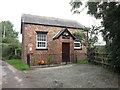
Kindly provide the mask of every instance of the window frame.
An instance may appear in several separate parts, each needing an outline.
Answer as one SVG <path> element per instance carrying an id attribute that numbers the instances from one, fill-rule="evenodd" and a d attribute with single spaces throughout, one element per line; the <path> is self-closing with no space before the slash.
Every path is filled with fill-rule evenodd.
<path id="1" fill-rule="evenodd" d="M 82 49 L 82 45 L 81 42 L 75 41 L 74 42 L 74 49 Z M 75 44 L 79 44 L 81 46 L 79 47 L 75 47 Z"/>
<path id="2" fill-rule="evenodd" d="M 36 38 L 36 49 L 47 49 L 47 34 L 43 33 L 37 33 Z M 46 41 L 38 41 L 38 35 L 42 34 L 41 35 L 43 34 L 46 35 Z M 38 42 L 45 42 L 45 47 L 38 47 Z"/>
<path id="3" fill-rule="evenodd" d="M 74 40 L 74 49 L 78 49 L 81 50 L 82 49 L 82 45 L 78 38 L 78 35 L 74 36 L 77 38 Z M 75 47 L 75 44 L 79 44 L 81 46 L 79 47 Z"/>

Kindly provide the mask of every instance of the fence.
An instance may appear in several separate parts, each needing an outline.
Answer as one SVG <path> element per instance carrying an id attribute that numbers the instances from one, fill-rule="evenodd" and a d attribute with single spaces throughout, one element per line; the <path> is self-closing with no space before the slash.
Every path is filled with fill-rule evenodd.
<path id="1" fill-rule="evenodd" d="M 105 65 L 110 65 L 110 61 L 111 61 L 108 54 L 106 53 L 91 53 L 87 55 L 86 53 L 73 53 L 69 54 L 69 57 L 69 58 L 65 58 L 66 60 L 66 62 L 77 62 L 79 60 L 83 60 L 87 59 L 91 62 Z M 51 62 L 50 60 L 50 63 L 55 64 L 59 64 L 63 62 L 63 56 L 66 56 L 67 57 L 68 55 L 66 54 L 63 55 L 63 53 L 60 53 L 56 54 L 31 54 L 30 57 L 30 63 L 32 66 L 35 58 L 37 60 L 35 61 L 44 60 L 46 62 L 48 62 L 48 58 L 50 58 Z M 67 60 L 68 59 L 70 60 Z"/>
<path id="2" fill-rule="evenodd" d="M 88 55 L 89 61 L 92 62 L 105 65 L 110 65 L 110 60 L 111 62 L 109 55 L 106 53 L 92 53 Z"/>

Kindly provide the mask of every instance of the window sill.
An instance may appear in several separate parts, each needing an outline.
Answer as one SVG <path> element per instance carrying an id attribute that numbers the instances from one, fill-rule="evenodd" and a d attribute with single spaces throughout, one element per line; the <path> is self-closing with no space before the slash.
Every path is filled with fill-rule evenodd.
<path id="1" fill-rule="evenodd" d="M 82 48 L 74 48 L 74 50 L 82 50 Z"/>
<path id="2" fill-rule="evenodd" d="M 48 48 L 36 48 L 36 50 L 48 50 Z"/>

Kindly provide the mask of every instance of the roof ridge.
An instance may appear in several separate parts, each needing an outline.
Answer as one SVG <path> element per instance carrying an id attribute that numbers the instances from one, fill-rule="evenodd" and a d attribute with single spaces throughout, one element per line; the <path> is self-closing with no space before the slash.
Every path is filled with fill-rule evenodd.
<path id="1" fill-rule="evenodd" d="M 75 29 L 80 28 L 78 29 L 83 28 L 85 27 L 78 22 L 74 20 L 65 19 L 54 17 L 42 16 L 36 15 L 26 14 L 22 14 L 21 21 L 22 19 L 22 22 L 26 23 L 35 24 L 48 25 L 53 26 L 64 27 L 75 28 L 77 28 Z"/>
<path id="2" fill-rule="evenodd" d="M 33 15 L 29 14 L 22 14 L 22 16 L 27 15 L 32 16 L 36 17 L 34 16 L 38 17 L 42 17 L 46 18 L 57 19 L 55 20 L 59 19 L 65 21 L 63 20 L 68 21 L 73 21 L 79 23 L 75 20 L 69 19 L 65 19 L 57 17 L 45 16 L 35 15 L 31 14 Z"/>

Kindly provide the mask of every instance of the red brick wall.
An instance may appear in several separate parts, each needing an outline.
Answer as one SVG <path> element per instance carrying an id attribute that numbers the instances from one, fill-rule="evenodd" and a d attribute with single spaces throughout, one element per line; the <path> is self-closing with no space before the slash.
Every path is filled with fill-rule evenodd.
<path id="1" fill-rule="evenodd" d="M 27 56 L 26 58 L 28 51 L 28 44 L 31 43 L 33 44 L 33 52 L 34 52 L 31 56 L 31 63 L 32 63 L 34 58 L 38 59 L 36 60 L 44 59 L 47 63 L 47 57 L 51 57 L 53 62 L 57 63 L 61 63 L 62 61 L 62 42 L 69 42 L 70 44 L 70 59 L 71 61 L 75 59 L 76 57 L 72 54 L 77 53 L 80 55 L 77 55 L 77 59 L 84 59 L 87 57 L 84 55 L 80 53 L 86 53 L 86 51 L 87 51 L 85 46 L 82 46 L 82 50 L 74 50 L 74 42 L 72 37 L 69 38 L 71 39 L 62 39 L 62 36 L 61 36 L 57 39 L 53 40 L 53 38 L 52 38 L 58 31 L 63 30 L 66 28 L 56 27 L 48 26 L 36 25 L 28 24 L 24 24 L 24 29 L 22 33 L 22 41 L 23 39 L 22 44 L 22 59 L 26 64 L 27 58 Z M 47 36 L 47 46 L 48 50 L 36 50 L 36 35 L 37 35 L 35 31 L 48 31 Z M 82 30 L 80 30 L 68 28 L 68 29 L 71 33 L 76 32 L 82 32 L 83 34 Z M 41 53 L 42 55 L 42 56 L 40 55 Z M 49 54 L 51 55 L 48 55 Z"/>

